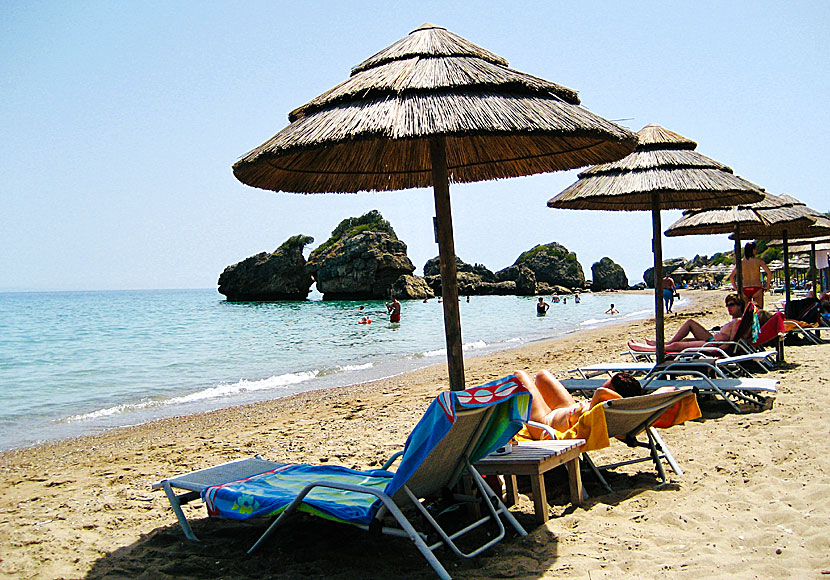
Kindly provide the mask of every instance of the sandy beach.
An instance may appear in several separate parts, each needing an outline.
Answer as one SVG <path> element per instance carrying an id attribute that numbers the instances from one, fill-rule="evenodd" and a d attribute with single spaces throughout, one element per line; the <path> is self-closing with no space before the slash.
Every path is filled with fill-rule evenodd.
<path id="1" fill-rule="evenodd" d="M 253 557 L 244 553 L 267 524 L 208 520 L 201 501 L 184 508 L 202 542 L 186 542 L 163 493 L 150 491 L 150 483 L 168 476 L 255 454 L 277 461 L 338 464 L 362 469 L 377 467 L 401 445 L 431 399 L 446 385 L 446 365 L 438 365 L 382 381 L 157 422 L 0 454 L 0 576 L 15 579 L 48 578 L 435 578 L 434 573 L 407 540 L 377 540 L 360 531 L 315 519 L 300 518 Z M 722 403 L 704 402 L 702 418 L 662 432 L 685 473 L 661 488 L 649 463 L 618 468 L 608 481 L 618 491 L 606 494 L 587 473 L 583 479 L 591 497 L 580 507 L 570 506 L 566 484 L 553 473 L 547 487 L 553 518 L 542 527 L 534 522 L 531 503 L 525 496 L 512 510 L 530 533 L 527 538 L 510 537 L 476 560 L 460 560 L 444 550 L 437 554 L 454 578 L 791 578 L 830 578 L 830 462 L 825 445 L 830 419 L 825 398 L 830 394 L 830 345 L 786 348 L 787 364 L 768 376 L 781 380 L 773 409 L 737 415 Z M 546 367 L 561 377 L 577 364 L 619 360 L 627 338 L 653 336 L 654 321 L 642 321 L 581 332 L 465 361 L 468 385 L 483 383 L 522 368 L 532 372 Z M 689 315 L 710 326 L 725 322 L 724 291 L 684 291 L 685 307 L 665 320 L 667 336 Z M 627 447 L 616 442 L 594 458 L 626 457 Z"/>

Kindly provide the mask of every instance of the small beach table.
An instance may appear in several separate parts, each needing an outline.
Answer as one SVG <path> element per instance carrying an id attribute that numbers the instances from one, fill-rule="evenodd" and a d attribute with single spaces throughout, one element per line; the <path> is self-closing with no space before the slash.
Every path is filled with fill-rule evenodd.
<path id="1" fill-rule="evenodd" d="M 571 501 L 574 505 L 581 505 L 584 498 L 580 472 L 579 457 L 585 442 L 582 438 L 573 440 L 541 441 L 524 442 L 512 445 L 512 452 L 505 455 L 489 455 L 475 463 L 475 468 L 482 474 L 503 475 L 505 479 L 506 493 L 505 505 L 512 506 L 519 500 L 516 484 L 516 476 L 530 476 L 536 522 L 543 523 L 549 519 L 549 510 L 544 479 L 544 474 L 555 467 L 565 464 L 568 470 Z"/>

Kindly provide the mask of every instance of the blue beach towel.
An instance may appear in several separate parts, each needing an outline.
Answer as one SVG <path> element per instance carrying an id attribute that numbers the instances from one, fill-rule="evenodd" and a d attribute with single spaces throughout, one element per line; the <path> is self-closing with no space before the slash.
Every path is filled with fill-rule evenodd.
<path id="1" fill-rule="evenodd" d="M 385 493 L 391 497 L 404 485 L 433 449 L 450 430 L 460 409 L 496 406 L 485 432 L 469 459 L 472 463 L 509 442 L 529 417 L 530 395 L 515 376 L 511 376 L 463 391 L 444 392 L 433 401 L 407 440 L 399 468 L 394 473 L 378 469 L 359 471 L 337 466 L 294 464 L 288 464 L 247 479 L 208 488 L 201 493 L 210 515 L 238 519 L 276 515 L 282 512 L 307 485 L 313 482 L 344 483 L 365 486 Z M 299 510 L 336 521 L 369 524 L 382 503 L 373 495 L 316 486 L 305 498 Z"/>

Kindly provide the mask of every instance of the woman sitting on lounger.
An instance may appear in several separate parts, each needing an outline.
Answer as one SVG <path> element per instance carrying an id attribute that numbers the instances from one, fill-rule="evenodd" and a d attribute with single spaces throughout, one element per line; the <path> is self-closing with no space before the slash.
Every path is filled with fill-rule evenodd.
<path id="1" fill-rule="evenodd" d="M 665 343 L 665 352 L 678 352 L 688 348 L 700 347 L 712 341 L 719 342 L 733 341 L 738 330 L 746 303 L 735 293 L 727 295 L 725 304 L 732 319 L 721 327 L 717 332 L 712 333 L 695 320 L 689 319 L 684 322 L 673 338 Z M 631 340 L 627 343 L 631 350 L 637 352 L 655 352 L 655 341 L 649 340 L 642 342 Z"/>
<path id="2" fill-rule="evenodd" d="M 639 382 L 631 375 L 625 372 L 617 373 L 593 394 L 592 399 L 578 403 L 562 384 L 547 370 L 538 372 L 534 382 L 525 371 L 519 371 L 515 373 L 532 395 L 530 420 L 548 425 L 558 431 L 566 431 L 574 425 L 582 414 L 604 401 L 626 397 L 642 395 L 643 390 Z M 544 433 L 541 429 L 528 426 L 528 431 L 533 439 L 541 439 Z"/>

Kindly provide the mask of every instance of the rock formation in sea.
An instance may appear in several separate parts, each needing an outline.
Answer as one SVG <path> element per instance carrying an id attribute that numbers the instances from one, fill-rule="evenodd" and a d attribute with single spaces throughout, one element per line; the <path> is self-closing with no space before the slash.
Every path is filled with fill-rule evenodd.
<path id="1" fill-rule="evenodd" d="M 592 291 L 600 291 L 612 289 L 618 290 L 629 288 L 628 280 L 623 268 L 608 257 L 603 257 L 601 260 L 593 264 L 591 268 L 592 274 Z"/>
<path id="2" fill-rule="evenodd" d="M 671 258 L 663 260 L 663 269 L 664 275 L 668 275 L 679 268 L 685 265 L 687 262 L 685 258 L 682 257 L 678 258 Z M 648 288 L 654 288 L 654 268 L 651 267 L 643 272 L 643 280 Z"/>
<path id="3" fill-rule="evenodd" d="M 302 300 L 307 298 L 313 280 L 306 268 L 306 261 L 303 255 L 304 246 L 314 241 L 312 237 L 298 234 L 288 239 L 272 253 L 263 252 L 227 267 L 221 274 L 218 281 L 219 292 L 226 296 L 229 301 L 257 301 Z"/>
<path id="4" fill-rule="evenodd" d="M 548 244 L 538 245 L 520 255 L 513 265 L 496 273 L 499 280 L 507 280 L 518 281 L 520 273 L 520 267 L 525 266 L 533 272 L 537 284 L 542 283 L 554 286 L 562 286 L 572 289 L 585 287 L 585 278 L 582 268 L 577 259 L 576 255 L 560 244 L 553 242 Z"/>
<path id="5" fill-rule="evenodd" d="M 435 297 L 435 294 L 424 278 L 418 276 L 406 274 L 399 277 L 392 285 L 392 294 L 399 299 L 417 299 L 421 300 Z"/>
<path id="6" fill-rule="evenodd" d="M 415 268 L 408 257 L 406 244 L 398 239 L 392 227 L 376 209 L 360 217 L 345 219 L 336 227 L 327 241 L 311 252 L 307 267 L 315 281 L 317 288 L 323 295 L 324 300 L 384 299 L 389 297 L 393 285 L 400 276 L 413 274 Z"/>
<path id="7" fill-rule="evenodd" d="M 471 265 L 456 257 L 458 288 L 459 295 L 463 296 L 472 295 L 513 295 L 517 293 L 515 280 L 511 281 L 499 281 L 494 273 L 483 265 L 477 264 Z M 424 269 L 426 281 L 435 294 L 442 295 L 440 271 L 440 260 L 438 256 L 426 262 Z"/>

